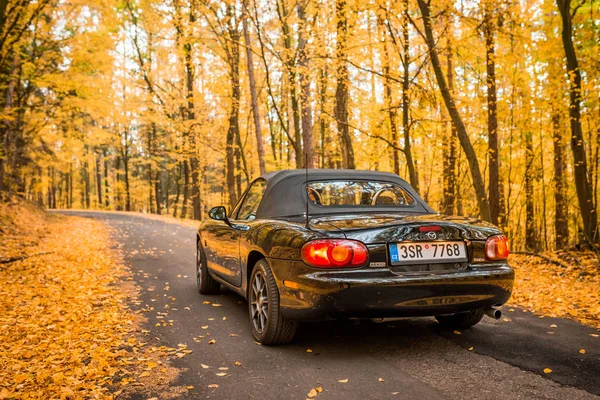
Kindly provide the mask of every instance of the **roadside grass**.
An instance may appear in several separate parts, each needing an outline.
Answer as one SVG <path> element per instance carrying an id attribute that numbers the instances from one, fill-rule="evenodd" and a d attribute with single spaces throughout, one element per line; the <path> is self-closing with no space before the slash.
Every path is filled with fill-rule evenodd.
<path id="1" fill-rule="evenodd" d="M 597 258 L 593 252 L 572 251 L 568 252 L 543 253 L 548 258 L 561 261 L 562 266 L 547 261 L 540 257 L 514 254 L 510 256 L 509 262 L 516 272 L 516 278 L 513 293 L 509 303 L 515 305 L 544 316 L 562 317 L 576 320 L 584 324 L 600 329 L 600 272 L 597 265 Z"/>
<path id="2" fill-rule="evenodd" d="M 171 387 L 179 372 L 165 360 L 177 350 L 144 343 L 147 333 L 140 329 L 141 316 L 129 309 L 129 304 L 137 302 L 137 288 L 132 281 L 131 271 L 125 266 L 118 253 L 113 250 L 109 230 L 99 222 L 89 219 L 46 214 L 31 204 L 15 199 L 0 205 L 0 330 L 0 399 L 93 398 L 127 398 L 131 393 L 159 394 L 163 397 L 176 397 L 187 389 Z"/>

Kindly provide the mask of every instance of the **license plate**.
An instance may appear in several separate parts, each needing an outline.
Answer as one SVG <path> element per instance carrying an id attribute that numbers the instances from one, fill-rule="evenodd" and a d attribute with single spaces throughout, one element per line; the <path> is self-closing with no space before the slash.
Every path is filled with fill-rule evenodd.
<path id="1" fill-rule="evenodd" d="M 458 262 L 463 262 L 467 261 L 467 254 L 465 242 L 461 241 L 435 241 L 431 242 L 417 242 L 395 243 L 389 245 L 391 265 L 408 264 L 441 263 Z"/>

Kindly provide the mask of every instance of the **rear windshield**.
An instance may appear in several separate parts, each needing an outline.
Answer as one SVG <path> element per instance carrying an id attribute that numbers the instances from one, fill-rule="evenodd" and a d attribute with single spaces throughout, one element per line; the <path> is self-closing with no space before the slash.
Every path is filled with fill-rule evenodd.
<path id="1" fill-rule="evenodd" d="M 315 205 L 324 206 L 379 206 L 383 207 L 406 206 L 414 205 L 415 201 L 403 188 L 396 184 L 387 182 L 368 181 L 332 180 L 330 181 L 309 182 L 307 186 L 309 200 Z"/>

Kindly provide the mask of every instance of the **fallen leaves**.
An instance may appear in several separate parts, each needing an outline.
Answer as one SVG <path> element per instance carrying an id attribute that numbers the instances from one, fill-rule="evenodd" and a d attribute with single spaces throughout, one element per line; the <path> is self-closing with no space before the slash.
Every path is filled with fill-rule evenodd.
<path id="1" fill-rule="evenodd" d="M 216 343 L 216 340 L 214 339 L 212 339 L 208 341 L 208 344 L 211 345 Z"/>
<path id="2" fill-rule="evenodd" d="M 596 318 L 600 313 L 600 291 L 597 290 L 600 285 L 600 275 L 596 271 L 597 257 L 591 252 L 576 252 L 576 258 L 581 265 L 568 262 L 571 267 L 567 268 L 550 263 L 538 257 L 522 255 L 511 255 L 510 264 L 516 269 L 514 290 L 510 301 L 539 314 L 555 317 L 565 317 L 579 321 L 585 324 L 600 328 L 600 320 Z M 558 259 L 564 254 L 565 257 L 572 258 L 571 253 L 545 253 L 549 257 Z"/>
<path id="3" fill-rule="evenodd" d="M 21 207 L 12 211 L 10 229 L 4 224 L 6 205 L 0 205 L 0 253 L 12 256 L 14 252 L 23 253 L 21 246 L 26 245 L 27 253 L 47 252 L 47 254 L 16 261 L 0 269 L 0 393 L 0 398 L 63 398 L 110 398 L 109 386 L 118 387 L 134 386 L 138 379 L 149 380 L 157 369 L 159 353 L 151 360 L 146 356 L 147 346 L 136 338 L 135 314 L 127 308 L 127 297 L 135 298 L 137 289 L 132 283 L 123 283 L 132 280 L 130 272 L 123 264 L 118 253 L 111 250 L 110 232 L 100 222 L 89 219 L 54 216 L 46 218 L 42 212 Z M 147 291 L 159 290 L 152 286 Z"/>
<path id="4" fill-rule="evenodd" d="M 549 374 L 552 373 L 552 369 L 548 368 L 544 368 L 543 371 L 545 374 Z"/>
<path id="5" fill-rule="evenodd" d="M 581 354 L 585 354 L 586 353 L 585 349 L 580 349 L 579 352 Z"/>
<path id="6" fill-rule="evenodd" d="M 340 383 L 348 383 L 349 379 L 347 377 L 346 379 L 341 379 L 337 381 Z"/>
<path id="7" fill-rule="evenodd" d="M 237 361 L 235 361 L 234 364 L 239 367 L 240 365 L 241 367 L 241 362 Z"/>

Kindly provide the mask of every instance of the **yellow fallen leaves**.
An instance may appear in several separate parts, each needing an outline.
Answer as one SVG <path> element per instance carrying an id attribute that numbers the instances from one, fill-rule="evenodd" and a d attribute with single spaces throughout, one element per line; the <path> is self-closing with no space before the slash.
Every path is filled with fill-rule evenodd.
<path id="1" fill-rule="evenodd" d="M 600 320 L 596 318 L 600 313 L 600 276 L 597 272 L 596 265 L 597 260 L 594 254 L 590 252 L 579 252 L 574 253 L 581 266 L 570 263 L 571 267 L 567 268 L 550 263 L 538 257 L 519 255 L 511 255 L 509 261 L 516 271 L 515 286 L 510 302 L 544 315 L 556 317 L 565 317 L 577 320 L 583 323 L 600 328 Z M 560 255 L 548 253 L 551 258 L 558 259 Z"/>
<path id="2" fill-rule="evenodd" d="M 312 398 L 311 399 L 316 397 L 319 392 L 320 394 L 323 390 L 323 388 L 319 386 L 320 387 L 315 388 L 312 388 L 307 395 L 308 398 Z"/>
<path id="3" fill-rule="evenodd" d="M 10 229 L 3 223 L 0 229 L 0 254 L 20 254 L 49 253 L 3 265 L 0 269 L 0 343 L 0 398 L 111 398 L 108 386 L 127 386 L 137 379 L 149 376 L 150 371 L 133 371 L 136 365 L 152 369 L 157 365 L 140 361 L 143 345 L 133 337 L 135 327 L 132 312 L 127 309 L 127 296 L 135 293 L 132 285 L 127 292 L 118 286 L 131 275 L 111 249 L 109 231 L 100 223 L 90 219 L 54 216 L 45 217 L 41 212 L 32 212 L 22 208 L 12 212 L 19 217 L 11 218 Z M 0 219 L 5 222 L 7 208 L 4 204 L 0 209 Z"/>
<path id="4" fill-rule="evenodd" d="M 552 373 L 552 369 L 548 368 L 544 368 L 543 371 L 546 375 L 547 374 Z"/>
<path id="5" fill-rule="evenodd" d="M 337 381 L 340 383 L 348 383 L 349 379 L 347 377 L 346 379 L 341 379 Z"/>
<path id="6" fill-rule="evenodd" d="M 581 354 L 585 354 L 586 353 L 585 349 L 580 349 L 579 352 Z"/>

